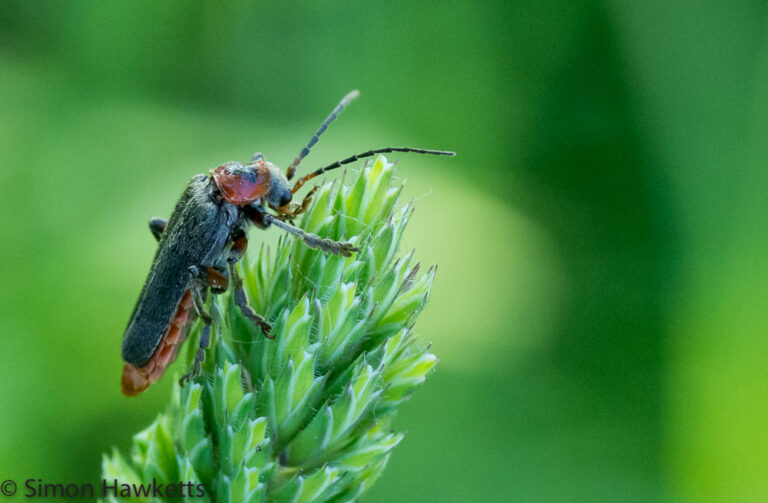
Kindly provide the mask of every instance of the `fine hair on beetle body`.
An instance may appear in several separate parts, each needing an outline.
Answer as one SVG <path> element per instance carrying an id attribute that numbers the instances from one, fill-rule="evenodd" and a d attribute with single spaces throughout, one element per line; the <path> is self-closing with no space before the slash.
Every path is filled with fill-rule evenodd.
<path id="1" fill-rule="evenodd" d="M 211 337 L 212 316 L 206 311 L 205 303 L 208 293 L 219 294 L 231 289 L 236 305 L 268 338 L 272 338 L 270 323 L 250 306 L 236 264 L 245 254 L 248 243 L 248 228 L 253 225 L 263 230 L 274 226 L 298 238 L 308 246 L 327 253 L 349 257 L 360 250 L 351 243 L 331 240 L 302 230 L 290 222 L 308 210 L 316 188 L 309 191 L 300 203 L 293 203 L 293 196 L 310 180 L 323 173 L 380 153 L 405 152 L 453 156 L 454 152 L 406 147 L 386 147 L 353 155 L 312 172 L 291 183 L 297 168 L 327 128 L 359 93 L 353 90 L 340 101 L 285 172 L 258 151 L 247 164 L 231 160 L 204 174 L 193 176 L 168 219 L 154 218 L 149 222 L 150 231 L 158 241 L 158 247 L 148 275 L 123 337 L 122 356 L 125 362 L 121 382 L 124 395 L 135 396 L 161 378 L 167 368 L 175 359 L 193 321 L 199 317 L 203 322 L 199 347 L 191 368 L 181 379 L 181 384 L 199 375 Z"/>

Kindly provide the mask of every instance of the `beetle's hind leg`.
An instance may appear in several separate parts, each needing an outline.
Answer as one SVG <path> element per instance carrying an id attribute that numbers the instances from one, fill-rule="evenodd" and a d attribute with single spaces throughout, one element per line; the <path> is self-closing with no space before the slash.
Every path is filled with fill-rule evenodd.
<path id="1" fill-rule="evenodd" d="M 201 333 L 198 350 L 195 356 L 192 369 L 182 377 L 178 383 L 182 386 L 187 382 L 196 377 L 200 374 L 201 366 L 205 359 L 205 352 L 210 345 L 211 329 L 213 321 L 212 317 L 205 309 L 203 293 L 208 286 L 201 283 L 200 278 L 201 273 L 198 268 L 193 266 L 190 270 L 190 274 L 193 278 L 192 285 L 190 289 L 193 302 L 193 306 L 197 315 L 204 321 L 204 326 Z"/>
<path id="2" fill-rule="evenodd" d="M 168 220 L 157 217 L 153 217 L 149 222 L 149 226 L 150 230 L 157 241 L 160 241 L 161 237 L 165 230 L 167 226 Z"/>

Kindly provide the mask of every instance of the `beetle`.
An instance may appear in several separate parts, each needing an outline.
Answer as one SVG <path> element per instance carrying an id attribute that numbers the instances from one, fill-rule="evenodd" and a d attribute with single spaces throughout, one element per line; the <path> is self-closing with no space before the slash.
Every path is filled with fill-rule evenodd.
<path id="1" fill-rule="evenodd" d="M 340 101 L 284 173 L 259 152 L 253 155 L 249 163 L 227 162 L 210 171 L 208 175 L 199 174 L 193 177 L 186 187 L 168 220 L 152 218 L 148 227 L 159 243 L 147 278 L 130 318 L 122 340 L 122 357 L 125 363 L 121 380 L 122 393 L 133 397 L 161 378 L 167 368 L 175 359 L 193 321 L 199 317 L 204 323 L 197 352 L 192 367 L 180 380 L 181 385 L 198 375 L 210 342 L 212 318 L 205 308 L 207 293 L 219 294 L 232 289 L 236 306 L 270 338 L 271 324 L 249 305 L 236 265 L 246 251 L 248 242 L 247 231 L 250 224 L 262 229 L 273 226 L 294 235 L 309 246 L 332 254 L 348 256 L 360 250 L 350 243 L 330 240 L 304 231 L 290 223 L 298 215 L 306 211 L 317 188 L 312 189 L 299 204 L 292 203 L 294 194 L 308 181 L 325 172 L 379 153 L 404 152 L 453 156 L 453 152 L 405 147 L 391 147 L 367 151 L 330 164 L 298 179 L 292 188 L 289 183 L 296 173 L 296 169 L 327 128 L 359 93 L 353 90 Z"/>

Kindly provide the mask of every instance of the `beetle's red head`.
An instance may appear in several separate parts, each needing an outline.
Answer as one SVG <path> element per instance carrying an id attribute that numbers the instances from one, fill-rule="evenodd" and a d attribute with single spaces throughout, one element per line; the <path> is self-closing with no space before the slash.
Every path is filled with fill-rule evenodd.
<path id="1" fill-rule="evenodd" d="M 270 190 L 272 184 L 269 163 L 262 160 L 258 160 L 246 166 L 238 162 L 229 162 L 222 165 L 212 171 L 212 176 L 224 199 L 231 204 L 242 206 L 250 203 L 265 196 Z"/>

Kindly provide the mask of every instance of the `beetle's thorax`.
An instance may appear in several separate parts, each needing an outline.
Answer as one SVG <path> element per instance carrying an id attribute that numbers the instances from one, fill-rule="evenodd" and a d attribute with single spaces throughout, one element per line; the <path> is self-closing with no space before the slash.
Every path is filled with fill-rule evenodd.
<path id="1" fill-rule="evenodd" d="M 210 172 L 217 194 L 226 202 L 238 206 L 244 206 L 262 199 L 271 206 L 280 207 L 290 203 L 292 194 L 288 181 L 283 173 L 277 166 L 261 157 L 251 163 L 245 164 L 234 161 L 225 163 Z"/>
<path id="2" fill-rule="evenodd" d="M 271 185 L 271 175 L 270 170 L 265 161 L 260 160 L 251 164 L 244 164 L 234 161 L 225 163 L 211 171 L 211 176 L 217 189 L 225 201 L 234 205 L 243 206 L 263 197 L 269 192 Z"/>

